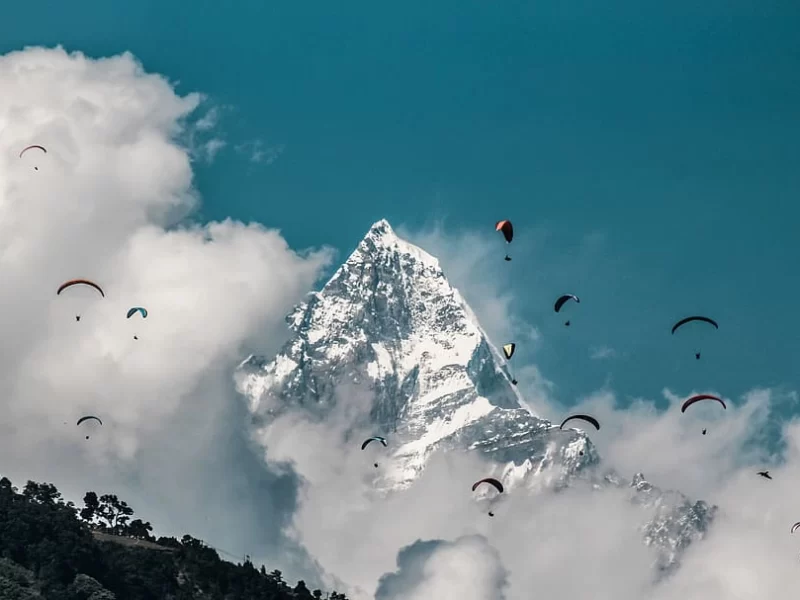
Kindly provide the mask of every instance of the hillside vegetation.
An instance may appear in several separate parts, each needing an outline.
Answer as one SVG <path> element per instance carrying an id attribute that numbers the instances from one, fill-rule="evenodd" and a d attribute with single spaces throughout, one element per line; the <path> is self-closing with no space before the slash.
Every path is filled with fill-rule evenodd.
<path id="1" fill-rule="evenodd" d="M 114 495 L 99 496 L 89 491 L 84 498 L 84 507 L 78 510 L 72 502 L 65 502 L 54 485 L 29 481 L 21 492 L 4 476 L 0 481 L 0 600 L 188 600 L 192 599 L 215 600 L 347 600 L 345 596 L 334 592 L 326 595 L 319 590 L 309 591 L 302 580 L 293 587 L 283 581 L 280 571 L 267 572 L 263 564 L 259 570 L 247 559 L 241 564 L 234 564 L 220 559 L 216 551 L 188 534 L 181 538 L 153 537 L 151 524 L 133 518 L 133 509 Z"/>

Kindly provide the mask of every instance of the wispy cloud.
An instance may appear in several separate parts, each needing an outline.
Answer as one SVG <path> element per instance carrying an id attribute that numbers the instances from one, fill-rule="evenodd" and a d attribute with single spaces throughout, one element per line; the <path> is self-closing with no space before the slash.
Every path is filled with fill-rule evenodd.
<path id="1" fill-rule="evenodd" d="M 593 360 L 601 360 L 614 358 L 617 356 L 617 352 L 613 348 L 606 346 L 598 346 L 590 349 L 590 358 Z"/>
<path id="2" fill-rule="evenodd" d="M 195 122 L 195 128 L 200 131 L 205 131 L 215 128 L 219 122 L 220 112 L 220 108 L 215 106 L 206 112 L 206 114 Z"/>
<path id="3" fill-rule="evenodd" d="M 285 150 L 285 145 L 281 144 L 268 146 L 261 140 L 252 140 L 238 145 L 235 148 L 237 152 L 246 156 L 249 161 L 253 163 L 268 165 L 272 165 Z"/>

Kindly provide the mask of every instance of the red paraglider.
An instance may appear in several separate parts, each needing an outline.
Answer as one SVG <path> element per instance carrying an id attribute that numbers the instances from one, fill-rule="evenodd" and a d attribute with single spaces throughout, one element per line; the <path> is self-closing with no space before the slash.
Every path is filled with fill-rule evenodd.
<path id="1" fill-rule="evenodd" d="M 681 408 L 681 412 L 684 413 L 688 407 L 700 401 L 705 400 L 713 400 L 719 402 L 725 410 L 727 408 L 725 402 L 720 398 L 716 396 L 708 394 L 700 394 L 691 397 L 684 402 Z"/>
<path id="2" fill-rule="evenodd" d="M 513 239 L 513 226 L 510 220 L 501 220 L 496 223 L 496 231 L 501 231 L 507 244 L 510 244 Z M 511 259 L 507 252 L 505 259 L 506 261 L 510 261 Z"/>
<path id="3" fill-rule="evenodd" d="M 95 289 L 104 297 L 106 297 L 101 287 L 97 284 L 89 280 L 83 279 L 75 279 L 64 282 L 57 290 L 57 296 L 64 290 L 74 285 L 82 284 L 87 285 Z"/>

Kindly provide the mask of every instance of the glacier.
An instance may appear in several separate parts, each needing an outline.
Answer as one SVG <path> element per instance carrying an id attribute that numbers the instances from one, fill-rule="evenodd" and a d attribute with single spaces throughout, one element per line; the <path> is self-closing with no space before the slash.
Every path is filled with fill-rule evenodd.
<path id="1" fill-rule="evenodd" d="M 640 472 L 628 481 L 603 465 L 599 453 L 584 431 L 577 429 L 564 430 L 531 412 L 513 382 L 503 356 L 492 343 L 460 293 L 449 283 L 436 258 L 398 236 L 385 219 L 374 224 L 350 256 L 318 293 L 314 292 L 287 317 L 292 336 L 273 359 L 250 355 L 235 372 L 236 386 L 247 402 L 255 426 L 263 426 L 286 412 L 300 410 L 321 421 L 357 390 L 364 410 L 354 410 L 351 430 L 392 437 L 390 466 L 376 474 L 375 488 L 386 495 L 414 484 L 435 452 L 478 452 L 494 467 L 491 475 L 501 480 L 509 493 L 529 493 L 546 488 L 556 493 L 578 481 L 600 490 L 610 486 L 629 489 L 631 502 L 642 506 L 649 518 L 641 525 L 643 543 L 657 550 L 656 572 L 666 575 L 679 565 L 682 552 L 707 532 L 717 509 L 701 500 L 693 502 L 679 492 L 663 491 L 646 481 Z"/>

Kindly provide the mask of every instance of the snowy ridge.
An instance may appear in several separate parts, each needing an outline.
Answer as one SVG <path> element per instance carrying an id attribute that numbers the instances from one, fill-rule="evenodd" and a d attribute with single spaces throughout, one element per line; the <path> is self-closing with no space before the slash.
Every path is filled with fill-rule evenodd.
<path id="1" fill-rule="evenodd" d="M 396 236 L 384 219 L 374 224 L 352 254 L 320 291 L 313 293 L 286 318 L 294 335 L 272 361 L 250 356 L 236 372 L 237 389 L 246 396 L 254 421 L 262 426 L 286 410 L 299 408 L 322 420 L 343 402 L 362 403 L 361 411 L 353 411 L 352 430 L 391 434 L 392 466 L 382 470 L 375 485 L 386 493 L 409 486 L 423 471 L 432 453 L 438 450 L 479 452 L 496 464 L 495 474 L 509 490 L 541 487 L 564 488 L 576 477 L 594 482 L 596 487 L 629 485 L 615 474 L 597 475 L 600 456 L 582 430 L 562 430 L 527 410 L 504 365 L 501 354 L 490 342 L 459 292 L 449 284 L 435 257 Z M 637 475 L 633 489 L 637 502 L 650 507 L 659 505 L 655 519 L 643 530 L 646 543 L 662 548 L 662 569 L 677 564 L 679 552 L 704 532 L 714 513 L 679 496 L 662 493 Z"/>

